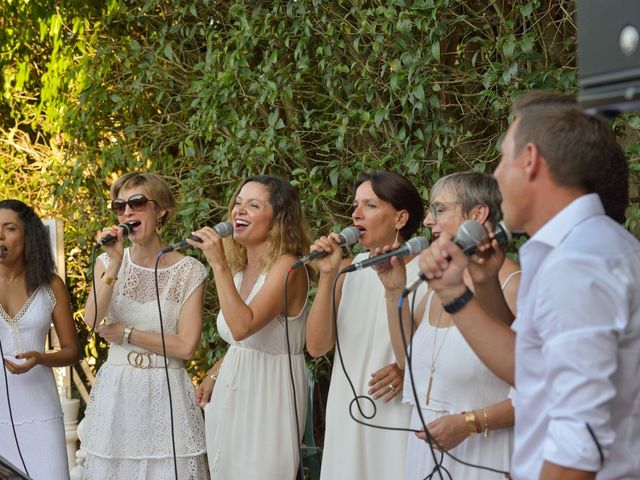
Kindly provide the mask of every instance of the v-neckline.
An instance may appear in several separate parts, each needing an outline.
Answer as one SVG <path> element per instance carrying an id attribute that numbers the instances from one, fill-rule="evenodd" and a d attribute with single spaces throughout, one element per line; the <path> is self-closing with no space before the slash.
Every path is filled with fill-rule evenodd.
<path id="1" fill-rule="evenodd" d="M 22 317 L 23 317 L 30 307 L 34 300 L 36 295 L 40 289 L 38 286 L 34 291 L 29 297 L 14 317 L 11 317 L 6 311 L 3 305 L 0 303 L 0 316 L 2 316 L 8 324 L 17 324 Z"/>

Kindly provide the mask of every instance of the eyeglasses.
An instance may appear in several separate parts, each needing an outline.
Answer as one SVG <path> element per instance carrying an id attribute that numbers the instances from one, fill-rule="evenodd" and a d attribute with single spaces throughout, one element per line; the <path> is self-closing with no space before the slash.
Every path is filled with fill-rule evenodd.
<path id="1" fill-rule="evenodd" d="M 428 208 L 434 220 L 438 218 L 438 217 L 446 212 L 452 208 L 450 207 L 458 204 L 458 202 L 435 202 L 430 204 Z"/>
<path id="2" fill-rule="evenodd" d="M 126 209 L 127 204 L 133 211 L 141 211 L 145 209 L 149 201 L 155 201 L 148 198 L 142 194 L 135 194 L 130 196 L 128 200 L 124 200 L 119 198 L 115 199 L 111 202 L 111 210 L 118 215 L 123 215 Z"/>

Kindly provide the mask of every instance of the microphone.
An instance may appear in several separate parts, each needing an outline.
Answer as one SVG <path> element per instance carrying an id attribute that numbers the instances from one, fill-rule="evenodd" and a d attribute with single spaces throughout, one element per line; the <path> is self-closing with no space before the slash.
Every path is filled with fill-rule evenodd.
<path id="1" fill-rule="evenodd" d="M 340 246 L 350 246 L 355 244 L 359 241 L 360 231 L 356 226 L 351 226 L 343 229 L 339 235 L 340 238 L 338 242 Z M 315 251 L 299 259 L 292 265 L 291 270 L 296 269 L 311 262 L 316 259 L 327 255 L 327 252 L 321 251 Z"/>
<path id="2" fill-rule="evenodd" d="M 134 227 L 140 225 L 141 221 L 134 221 L 118 225 L 118 228 L 123 228 L 123 236 L 126 237 L 131 233 Z M 94 248 L 100 248 L 105 245 L 109 244 L 117 240 L 117 236 L 108 235 L 102 239 L 95 244 Z"/>
<path id="3" fill-rule="evenodd" d="M 486 235 L 486 232 L 483 226 L 474 220 L 467 220 L 459 227 L 458 231 L 452 240 L 457 246 L 461 248 L 466 255 L 471 255 L 477 251 L 477 245 L 483 241 Z M 502 220 L 497 225 L 494 234 L 494 238 L 498 241 L 500 245 L 503 245 L 512 239 L 512 235 Z M 402 296 L 405 297 L 410 293 L 416 290 L 420 283 L 428 280 L 422 271 L 415 280 L 403 290 Z"/>
<path id="4" fill-rule="evenodd" d="M 428 246 L 428 240 L 423 237 L 414 237 L 398 248 L 389 252 L 369 258 L 357 263 L 349 265 L 343 269 L 341 273 L 346 273 L 365 268 L 388 261 L 393 257 L 406 256 L 412 256 L 416 255 Z"/>
<path id="5" fill-rule="evenodd" d="M 233 232 L 233 225 L 229 222 L 220 222 L 213 227 L 213 229 L 220 237 L 224 238 L 230 236 Z M 190 246 L 185 239 L 178 242 L 170 245 L 161 250 L 160 255 L 175 251 Z M 188 238 L 198 242 L 203 242 L 200 238 L 194 235 L 190 235 Z"/>

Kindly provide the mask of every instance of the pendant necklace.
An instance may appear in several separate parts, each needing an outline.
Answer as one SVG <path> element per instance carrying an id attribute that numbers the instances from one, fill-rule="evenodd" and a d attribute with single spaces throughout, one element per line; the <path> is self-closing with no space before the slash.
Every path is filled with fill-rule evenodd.
<path id="1" fill-rule="evenodd" d="M 449 325 L 447 328 L 439 348 L 437 346 L 437 341 L 438 333 L 440 329 L 440 325 L 444 310 L 442 304 L 441 307 L 437 322 L 435 326 L 434 339 L 432 354 L 431 365 L 426 395 L 426 405 L 429 405 L 434 375 L 436 370 L 436 363 L 442 349 L 446 341 L 447 336 L 452 325 Z"/>

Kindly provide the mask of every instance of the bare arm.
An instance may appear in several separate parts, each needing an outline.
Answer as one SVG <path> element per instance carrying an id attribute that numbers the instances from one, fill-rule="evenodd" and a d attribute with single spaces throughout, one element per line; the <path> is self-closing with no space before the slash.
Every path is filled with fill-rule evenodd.
<path id="1" fill-rule="evenodd" d="M 430 433 L 444 450 L 449 450 L 457 446 L 470 436 L 469 427 L 464 414 L 458 413 L 459 414 L 444 415 L 429 423 L 427 427 Z M 476 419 L 476 426 L 480 427 L 476 432 L 481 433 L 490 431 L 513 426 L 514 422 L 514 410 L 511 401 L 508 399 L 473 411 Z M 415 435 L 426 441 L 428 436 L 423 432 L 419 432 Z"/>
<path id="2" fill-rule="evenodd" d="M 212 269 L 221 311 L 233 337 L 236 341 L 240 341 L 252 335 L 263 328 L 279 314 L 284 314 L 284 299 L 285 283 L 288 271 L 296 259 L 293 255 L 285 254 L 278 258 L 270 268 L 263 286 L 249 304 L 242 298 L 235 286 L 232 273 L 225 256 L 221 237 L 210 227 L 205 227 L 193 233 L 203 241 L 201 242 L 188 241 L 190 245 L 203 251 L 206 258 Z M 307 292 L 307 277 L 304 271 L 299 269 L 293 271 L 288 277 L 288 313 L 296 315 L 301 310 L 306 300 Z"/>
<path id="3" fill-rule="evenodd" d="M 193 291 L 180 310 L 177 332 L 164 334 L 167 357 L 187 359 L 192 358 L 199 343 L 202 329 L 203 307 L 205 284 L 202 283 Z M 162 336 L 159 332 L 149 332 L 134 328 L 131 332 L 129 339 L 130 344 L 137 345 L 158 354 L 163 355 Z M 120 323 L 111 323 L 97 327 L 97 333 L 106 340 L 112 343 L 119 343 L 123 342 L 124 325 Z"/>
<path id="4" fill-rule="evenodd" d="M 333 283 L 340 269 L 345 267 L 351 263 L 351 259 L 342 259 L 342 253 L 337 234 L 331 234 L 327 237 L 320 237 L 311 247 L 311 251 L 323 251 L 328 254 L 314 262 L 320 274 L 316 295 L 308 316 L 306 331 L 306 343 L 309 354 L 315 358 L 328 353 L 335 345 L 335 335 L 332 306 L 333 296 Z M 343 274 L 338 280 L 336 287 L 335 304 L 337 312 L 341 299 L 344 276 Z"/>
<path id="5" fill-rule="evenodd" d="M 589 472 L 560 466 L 546 461 L 543 465 L 540 477 L 540 480 L 594 480 L 596 477 L 596 472 Z"/>
<path id="6" fill-rule="evenodd" d="M 99 240 L 107 235 L 112 235 L 117 237 L 116 241 L 106 245 L 103 248 L 109 257 L 109 262 L 106 268 L 101 260 L 97 259 L 95 264 L 93 273 L 95 280 L 95 295 L 97 299 L 97 308 L 94 299 L 94 294 L 93 285 L 89 293 L 85 307 L 84 321 L 90 328 L 97 327 L 106 316 L 112 297 L 115 284 L 115 280 L 118 276 L 124 253 L 124 238 L 122 234 L 122 229 L 115 227 L 111 227 L 102 230 L 97 236 L 97 240 Z M 105 283 L 104 279 L 110 278 L 114 282 Z"/>

